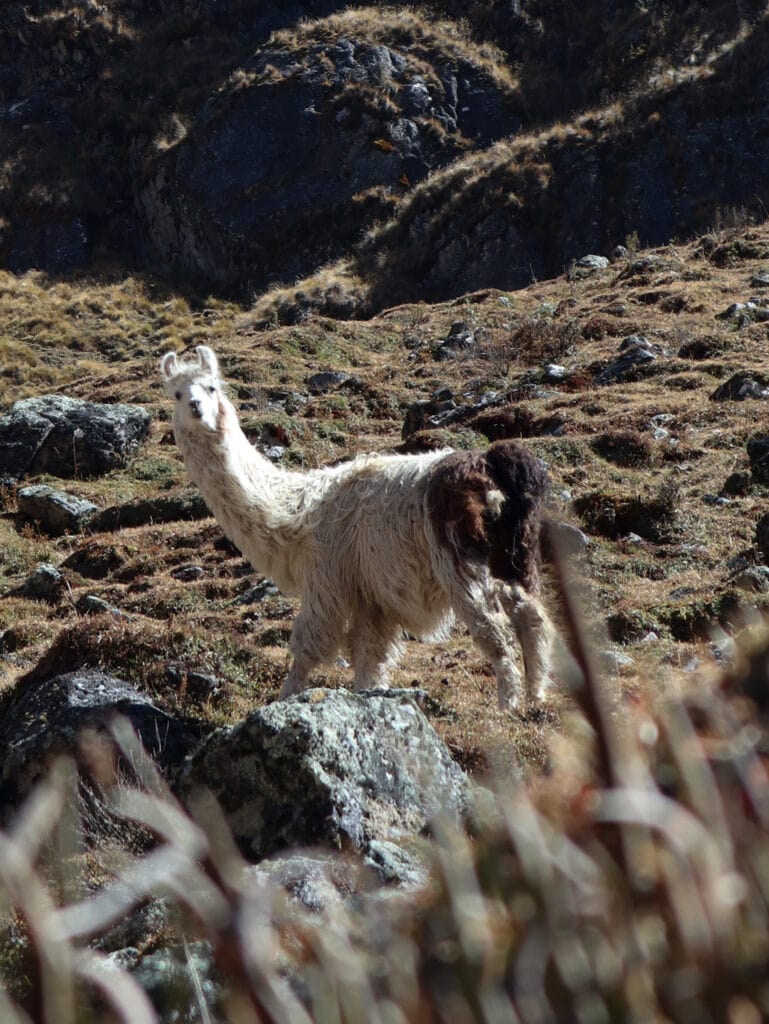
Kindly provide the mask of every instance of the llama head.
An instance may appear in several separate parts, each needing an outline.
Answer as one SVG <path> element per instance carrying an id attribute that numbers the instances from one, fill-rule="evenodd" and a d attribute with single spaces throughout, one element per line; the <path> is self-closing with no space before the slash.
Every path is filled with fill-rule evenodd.
<path id="1" fill-rule="evenodd" d="M 160 366 L 161 378 L 166 392 L 174 401 L 173 425 L 175 430 L 219 432 L 225 407 L 217 359 L 213 351 L 206 346 L 197 346 L 193 357 L 179 359 L 174 351 L 163 355 Z"/>

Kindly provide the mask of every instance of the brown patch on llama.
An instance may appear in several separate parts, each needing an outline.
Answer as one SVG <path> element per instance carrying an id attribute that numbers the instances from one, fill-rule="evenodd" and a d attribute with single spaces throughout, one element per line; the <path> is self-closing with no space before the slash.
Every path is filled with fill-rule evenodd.
<path id="1" fill-rule="evenodd" d="M 518 584 L 531 593 L 538 593 L 541 513 L 548 487 L 547 477 L 542 463 L 523 446 L 506 440 L 493 443 L 486 452 L 458 452 L 449 454 L 433 468 L 426 501 L 438 541 L 451 551 L 457 564 L 467 557 L 486 561 L 493 576 L 506 582 Z"/>

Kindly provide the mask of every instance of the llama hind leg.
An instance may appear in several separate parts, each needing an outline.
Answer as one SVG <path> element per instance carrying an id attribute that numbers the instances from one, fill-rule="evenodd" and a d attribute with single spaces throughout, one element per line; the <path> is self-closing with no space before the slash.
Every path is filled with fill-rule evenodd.
<path id="1" fill-rule="evenodd" d="M 389 686 L 389 671 L 397 662 L 402 652 L 400 637 L 401 631 L 399 627 L 379 621 L 373 616 L 368 616 L 358 611 L 354 617 L 349 632 L 349 643 L 354 669 L 354 688 L 358 692 L 374 688 L 383 688 Z"/>
<path id="2" fill-rule="evenodd" d="M 465 623 L 473 639 L 482 652 L 491 660 L 496 677 L 500 710 L 517 710 L 523 689 L 521 674 L 517 666 L 517 647 L 508 616 L 498 601 L 493 589 L 475 582 L 453 590 L 453 607 Z"/>
<path id="3" fill-rule="evenodd" d="M 555 630 L 549 615 L 539 600 L 519 586 L 511 587 L 503 584 L 500 588 L 500 600 L 514 627 L 523 654 L 525 669 L 525 687 L 528 700 L 542 700 L 550 683 L 550 670 Z"/>
<path id="4" fill-rule="evenodd" d="M 336 617 L 327 613 L 323 605 L 304 604 L 294 623 L 291 634 L 290 647 L 293 657 L 293 662 L 279 695 L 280 700 L 307 689 L 310 672 L 319 664 L 330 661 L 339 648 L 342 635 L 342 625 Z"/>

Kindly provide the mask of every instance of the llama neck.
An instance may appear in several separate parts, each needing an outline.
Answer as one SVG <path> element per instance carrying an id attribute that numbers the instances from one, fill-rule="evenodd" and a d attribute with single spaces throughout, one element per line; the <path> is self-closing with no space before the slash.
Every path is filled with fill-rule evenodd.
<path id="1" fill-rule="evenodd" d="M 288 536 L 296 530 L 298 509 L 296 475 L 275 467 L 253 447 L 240 428 L 234 408 L 225 398 L 219 420 L 219 428 L 215 433 L 182 429 L 177 434 L 177 441 L 191 479 L 199 488 L 207 504 L 225 533 L 260 572 L 273 576 L 278 584 L 287 589 L 294 589 L 298 583 L 283 565 L 281 551 Z"/>

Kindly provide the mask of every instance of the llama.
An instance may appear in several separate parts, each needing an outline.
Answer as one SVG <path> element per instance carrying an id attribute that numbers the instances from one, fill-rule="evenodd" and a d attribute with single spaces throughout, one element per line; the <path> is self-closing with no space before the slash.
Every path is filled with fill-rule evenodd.
<path id="1" fill-rule="evenodd" d="M 539 531 L 548 478 L 540 461 L 515 441 L 497 441 L 484 452 L 439 451 L 416 455 L 365 455 L 329 468 L 294 473 L 274 465 L 254 448 L 240 428 L 236 411 L 223 390 L 217 359 L 210 347 L 198 346 L 192 359 L 169 352 L 161 360 L 161 376 L 167 394 L 174 399 L 173 430 L 188 472 L 224 532 L 258 571 L 271 577 L 283 592 L 301 596 L 302 604 L 291 631 L 292 664 L 280 693 L 281 699 L 306 689 L 310 672 L 345 649 L 353 666 L 356 691 L 387 686 L 388 673 L 401 655 L 403 633 L 422 638 L 441 635 L 457 615 L 495 669 L 500 708 L 514 710 L 523 698 L 540 700 L 547 686 L 553 626 L 538 597 Z M 515 636 L 519 642 L 525 670 L 523 680 L 517 666 Z"/>

